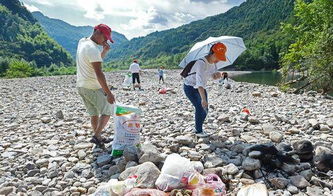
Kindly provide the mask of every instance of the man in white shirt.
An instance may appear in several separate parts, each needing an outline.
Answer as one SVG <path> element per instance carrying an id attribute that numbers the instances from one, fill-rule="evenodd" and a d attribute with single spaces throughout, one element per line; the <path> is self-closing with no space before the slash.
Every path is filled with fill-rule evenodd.
<path id="1" fill-rule="evenodd" d="M 104 143 L 111 141 L 101 137 L 101 133 L 108 122 L 112 113 L 111 105 L 115 102 L 114 96 L 109 89 L 103 72 L 102 71 L 102 65 L 103 59 L 111 47 L 107 42 L 108 40 L 113 43 L 111 36 L 111 28 L 104 24 L 100 24 L 94 27 L 94 31 L 91 37 L 87 38 L 83 38 L 79 41 L 76 55 L 77 73 L 77 86 L 78 92 L 82 98 L 87 111 L 91 118 L 91 123 L 94 134 L 91 141 L 100 147 L 104 147 Z M 101 52 L 98 46 L 103 46 L 103 50 Z"/>
<path id="2" fill-rule="evenodd" d="M 140 91 L 141 89 L 140 80 L 140 76 L 141 70 L 137 60 L 134 60 L 132 64 L 130 66 L 129 70 L 132 74 L 132 78 L 133 88 L 135 91 L 135 80 L 137 81 Z"/>

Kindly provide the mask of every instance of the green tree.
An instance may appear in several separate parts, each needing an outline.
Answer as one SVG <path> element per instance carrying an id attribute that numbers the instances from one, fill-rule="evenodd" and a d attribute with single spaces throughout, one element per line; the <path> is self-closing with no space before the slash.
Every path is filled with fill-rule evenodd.
<path id="1" fill-rule="evenodd" d="M 5 77 L 10 78 L 21 78 L 33 76 L 33 75 L 35 71 L 32 65 L 26 61 L 24 60 L 20 60 L 14 59 L 10 61 L 9 67 L 6 71 Z"/>
<path id="2" fill-rule="evenodd" d="M 6 72 L 9 67 L 10 61 L 10 59 L 6 58 L 1 58 L 0 56 L 0 77 L 3 77 L 4 76 Z"/>
<path id="3" fill-rule="evenodd" d="M 305 84 L 299 88 L 294 92 L 298 92 L 303 89 L 308 88 L 320 90 L 324 93 L 326 93 L 333 90 L 333 20 L 333 0 L 316 0 L 309 2 L 302 0 L 297 0 L 295 7 L 295 19 L 293 23 L 288 23 L 283 25 L 283 31 L 287 37 L 287 35 L 292 37 L 295 41 L 289 46 L 289 50 L 283 56 L 281 60 L 283 73 L 285 78 L 292 72 L 302 73 L 303 77 L 299 80 L 306 80 Z"/>

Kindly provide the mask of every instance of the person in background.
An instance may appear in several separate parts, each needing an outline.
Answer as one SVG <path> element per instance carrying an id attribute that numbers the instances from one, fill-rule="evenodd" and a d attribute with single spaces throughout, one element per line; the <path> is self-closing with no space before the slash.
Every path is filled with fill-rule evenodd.
<path id="1" fill-rule="evenodd" d="M 82 38 L 78 43 L 76 59 L 77 73 L 77 89 L 79 94 L 82 98 L 87 111 L 90 116 L 91 124 L 94 134 L 91 141 L 100 147 L 104 147 L 104 143 L 107 143 L 111 141 L 101 136 L 102 131 L 108 122 L 112 113 L 111 105 L 116 101 L 114 96 L 108 87 L 102 68 L 103 59 L 106 55 L 110 48 L 109 44 L 107 42 L 108 40 L 113 43 L 111 36 L 111 28 L 104 24 L 100 24 L 95 27 L 91 37 Z M 103 50 L 101 52 L 98 46 L 103 46 Z"/>
<path id="2" fill-rule="evenodd" d="M 226 72 L 222 72 L 222 80 L 228 80 L 228 73 Z"/>
<path id="3" fill-rule="evenodd" d="M 135 82 L 136 81 L 137 81 L 139 89 L 141 90 L 141 86 L 140 81 L 141 70 L 140 66 L 138 62 L 139 61 L 135 59 L 134 61 L 133 59 L 133 63 L 130 66 L 129 70 L 132 74 L 132 81 L 133 85 L 133 89 L 134 91 L 136 87 Z"/>
<path id="4" fill-rule="evenodd" d="M 216 80 L 220 79 L 222 76 L 221 72 L 218 72 L 216 65 L 217 62 L 222 61 L 226 61 L 226 55 L 225 55 L 227 48 L 223 43 L 215 43 L 211 48 L 209 54 L 201 59 L 197 60 L 190 71 L 188 75 L 184 80 L 184 90 L 185 94 L 195 108 L 195 132 L 198 137 L 207 137 L 208 135 L 203 129 L 203 124 L 207 115 L 208 111 L 208 97 L 206 89 L 207 82 L 209 78 Z"/>
<path id="5" fill-rule="evenodd" d="M 164 72 L 163 67 L 161 67 L 158 69 L 159 81 L 159 85 L 161 81 L 162 81 L 164 85 Z"/>
<path id="6" fill-rule="evenodd" d="M 229 81 L 228 74 L 227 72 L 222 72 L 222 78 L 220 82 L 222 82 L 223 86 L 227 89 L 231 89 L 231 85 Z"/>

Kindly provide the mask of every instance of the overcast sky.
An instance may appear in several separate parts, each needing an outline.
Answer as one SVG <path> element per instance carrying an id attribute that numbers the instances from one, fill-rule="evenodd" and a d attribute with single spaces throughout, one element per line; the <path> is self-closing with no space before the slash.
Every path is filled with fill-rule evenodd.
<path id="1" fill-rule="evenodd" d="M 95 24 L 102 23 L 108 24 L 114 30 L 123 34 L 129 39 L 134 37 L 143 36 L 155 31 L 163 30 L 176 27 L 203 18 L 225 12 L 231 8 L 244 2 L 246 0 L 21 0 L 30 11 L 40 11 L 45 15 L 54 18 L 60 19 L 77 26 L 88 25 L 94 26 Z"/>

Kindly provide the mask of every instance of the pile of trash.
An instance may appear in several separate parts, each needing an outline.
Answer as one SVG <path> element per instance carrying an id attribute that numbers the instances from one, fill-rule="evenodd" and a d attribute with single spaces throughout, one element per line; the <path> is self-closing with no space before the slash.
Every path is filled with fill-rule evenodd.
<path id="1" fill-rule="evenodd" d="M 108 183 L 99 187 L 93 195 L 94 196 L 137 196 L 141 195 L 162 196 L 166 195 L 175 196 L 191 196 L 189 195 L 198 196 L 226 196 L 226 187 L 218 175 L 214 174 L 201 175 L 202 168 L 196 168 L 194 164 L 192 164 L 190 160 L 183 157 L 177 154 L 170 154 L 166 159 L 159 176 L 154 183 L 155 185 L 155 189 L 146 187 L 140 184 L 140 176 L 134 175 L 130 176 L 122 182 L 112 178 Z"/>
<path id="2" fill-rule="evenodd" d="M 315 173 L 326 172 L 333 169 L 333 152 L 326 148 L 322 147 L 315 147 L 309 140 L 300 140 L 292 144 L 280 143 L 276 145 L 272 143 L 256 144 L 248 146 L 242 150 L 242 157 L 240 170 L 234 163 L 218 168 L 221 172 L 214 172 L 214 166 L 211 167 L 205 163 L 205 168 L 201 160 L 193 161 L 178 154 L 162 155 L 154 145 L 150 144 L 140 144 L 140 135 L 141 129 L 140 120 L 141 110 L 137 107 L 115 104 L 114 108 L 115 130 L 115 136 L 112 145 L 112 155 L 114 165 L 109 169 L 112 174 L 120 174 L 98 187 L 92 196 L 227 196 L 227 189 L 237 192 L 237 196 L 268 196 L 268 189 L 283 189 L 288 188 L 289 192 L 298 193 L 298 188 L 303 189 L 310 185 L 309 180 L 312 184 L 327 187 L 331 187 L 331 185 L 314 177 Z M 244 106 L 241 112 L 240 119 L 247 121 L 252 117 L 250 110 Z M 187 139 L 180 136 L 177 138 L 179 141 Z M 219 163 L 213 163 L 217 166 L 223 166 Z M 308 192 L 312 192 L 309 188 Z"/>
<path id="3" fill-rule="evenodd" d="M 140 116 L 142 112 L 139 108 L 132 106 L 128 106 L 120 104 L 114 104 L 114 111 L 115 135 L 112 145 L 112 151 L 111 155 L 117 164 L 115 167 L 119 168 L 119 164 L 126 165 L 126 170 L 124 166 L 118 179 L 112 179 L 98 187 L 93 196 L 162 196 L 166 195 L 173 196 L 225 196 L 227 192 L 226 184 L 222 181 L 221 177 L 215 173 L 204 173 L 204 167 L 201 162 L 192 161 L 175 153 L 167 156 L 165 160 L 159 154 L 153 145 L 140 145 L 140 133 L 141 129 L 140 120 Z M 245 186 L 239 192 L 238 196 L 253 195 L 258 196 L 263 195 L 267 195 L 267 190 L 265 184 L 253 184 L 255 185 Z M 133 163 L 139 162 L 141 165 L 134 164 L 128 167 L 127 166 L 130 161 Z M 249 111 L 245 110 L 246 115 L 249 115 Z"/>

